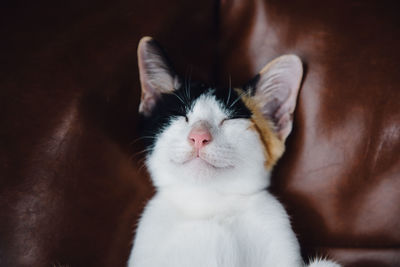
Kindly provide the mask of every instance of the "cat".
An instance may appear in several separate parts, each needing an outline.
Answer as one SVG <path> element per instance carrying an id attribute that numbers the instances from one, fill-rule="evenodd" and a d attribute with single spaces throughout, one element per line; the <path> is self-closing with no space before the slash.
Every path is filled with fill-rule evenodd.
<path id="1" fill-rule="evenodd" d="M 281 203 L 268 191 L 271 170 L 284 151 L 284 143 L 292 128 L 292 118 L 303 73 L 301 60 L 296 55 L 284 55 L 267 64 L 251 82 L 242 88 L 234 89 L 212 88 L 202 83 L 184 81 L 172 69 L 159 45 L 151 37 L 142 37 L 138 47 L 138 62 L 142 92 L 139 111 L 143 118 L 144 139 L 147 149 L 146 164 L 157 193 L 147 204 L 139 222 L 128 263 L 129 267 L 249 267 L 273 266 L 292 267 L 305 266 L 300 253 L 299 244 L 293 231 L 287 214 Z M 316 259 L 306 266 L 337 267 L 341 265 L 328 260 Z"/>

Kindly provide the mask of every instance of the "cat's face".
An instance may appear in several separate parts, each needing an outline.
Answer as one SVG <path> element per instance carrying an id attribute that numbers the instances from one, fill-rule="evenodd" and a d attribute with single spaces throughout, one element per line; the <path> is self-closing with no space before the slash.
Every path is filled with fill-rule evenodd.
<path id="1" fill-rule="evenodd" d="M 219 98 L 216 90 L 199 87 L 197 92 L 191 91 L 192 96 L 190 100 L 186 100 L 184 90 L 177 90 L 174 94 L 162 96 L 160 107 L 156 110 L 168 117 L 154 116 L 149 118 L 156 125 L 151 128 L 154 134 L 153 147 L 148 155 L 147 164 L 155 184 L 160 187 L 174 184 L 193 184 L 220 187 L 234 191 L 243 190 L 247 187 L 259 187 L 266 186 L 267 181 L 266 176 L 264 147 L 259 135 L 255 129 L 251 120 L 251 113 L 239 99 L 235 92 L 231 92 L 231 99 Z M 243 180 L 243 176 L 251 176 Z M 182 110 L 181 114 L 175 110 Z M 200 90 L 204 91 L 199 95 Z"/>
<path id="2" fill-rule="evenodd" d="M 139 46 L 139 65 L 141 74 L 142 90 L 142 99 L 140 110 L 144 117 L 144 137 L 149 151 L 146 162 L 155 186 L 159 188 L 169 186 L 190 185 L 212 187 L 219 191 L 234 193 L 249 193 L 266 187 L 269 183 L 268 175 L 272 166 L 283 152 L 284 141 L 288 133 L 286 124 L 291 121 L 281 109 L 282 105 L 275 99 L 283 98 L 284 100 L 290 98 L 290 92 L 283 94 L 278 94 L 268 106 L 260 106 L 260 101 L 265 101 L 265 97 L 257 93 L 257 86 L 243 89 L 219 88 L 212 88 L 203 84 L 183 82 L 172 72 L 155 43 L 150 39 L 144 39 Z M 290 106 L 289 111 L 290 115 L 293 110 Z"/>

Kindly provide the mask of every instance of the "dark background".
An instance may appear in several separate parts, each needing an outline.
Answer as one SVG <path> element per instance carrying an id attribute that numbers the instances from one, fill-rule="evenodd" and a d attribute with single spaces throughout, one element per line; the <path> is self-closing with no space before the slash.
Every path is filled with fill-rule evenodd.
<path id="1" fill-rule="evenodd" d="M 400 266 L 400 89 L 400 23 L 398 1 L 314 0 L 281 1 L 275 0 L 173 1 L 55 1 L 40 0 L 36 1 L 2 1 L 0 7 L 0 266 L 50 266 L 54 264 L 68 264 L 72 266 L 124 266 L 130 250 L 134 227 L 141 210 L 153 192 L 143 165 L 143 156 L 136 132 L 137 109 L 140 97 L 136 51 L 141 36 L 152 36 L 161 43 L 179 73 L 215 85 L 241 85 L 256 74 L 268 61 L 282 54 L 295 53 L 302 58 L 306 71 L 295 115 L 294 130 L 287 142 L 287 151 L 274 172 L 272 190 L 286 206 L 303 249 L 304 257 L 327 254 L 347 266 Z"/>

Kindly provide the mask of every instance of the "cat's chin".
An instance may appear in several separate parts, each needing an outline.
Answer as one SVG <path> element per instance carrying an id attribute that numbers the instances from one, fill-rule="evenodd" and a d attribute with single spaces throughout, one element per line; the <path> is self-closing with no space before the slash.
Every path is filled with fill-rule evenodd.
<path id="1" fill-rule="evenodd" d="M 194 167 L 197 168 L 213 168 L 217 169 L 217 167 L 210 163 L 206 160 L 199 157 L 196 157 L 194 158 L 188 162 L 189 165 Z"/>
<path id="2" fill-rule="evenodd" d="M 206 159 L 205 159 L 201 157 L 194 157 L 192 158 L 187 160 L 181 163 L 181 165 L 183 165 L 187 166 L 191 168 L 200 169 L 213 169 L 217 170 L 226 169 L 230 169 L 234 167 L 230 165 L 220 165 L 214 164 Z"/>

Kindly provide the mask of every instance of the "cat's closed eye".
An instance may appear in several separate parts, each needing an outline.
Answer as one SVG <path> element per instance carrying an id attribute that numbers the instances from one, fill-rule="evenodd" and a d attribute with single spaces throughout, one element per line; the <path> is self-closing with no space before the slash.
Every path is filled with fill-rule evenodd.
<path id="1" fill-rule="evenodd" d="M 247 117 L 239 116 L 229 116 L 231 117 L 227 117 L 221 120 L 219 124 L 220 127 L 228 123 L 237 122 L 241 121 L 239 120 L 247 119 L 245 120 L 249 119 Z"/>
<path id="2" fill-rule="evenodd" d="M 222 126 L 226 121 L 234 119 L 234 118 L 227 117 L 227 118 L 222 119 L 220 123 L 219 122 L 219 126 Z"/>
<path id="3" fill-rule="evenodd" d="M 189 121 L 189 119 L 187 115 L 181 114 L 174 114 L 173 117 L 178 118 L 183 118 L 187 124 Z"/>

